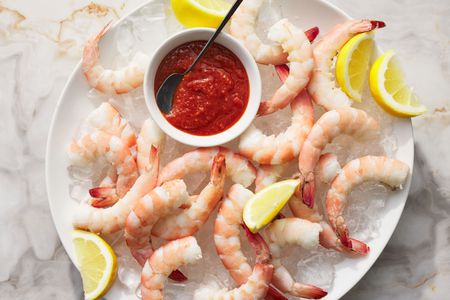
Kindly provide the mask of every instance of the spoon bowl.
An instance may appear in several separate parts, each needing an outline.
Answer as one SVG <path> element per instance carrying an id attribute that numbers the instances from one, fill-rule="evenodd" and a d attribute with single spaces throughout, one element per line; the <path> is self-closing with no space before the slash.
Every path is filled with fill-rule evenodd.
<path id="1" fill-rule="evenodd" d="M 174 73 L 167 77 L 164 81 L 161 86 L 158 90 L 156 96 L 157 104 L 159 108 L 162 112 L 166 114 L 170 113 L 172 106 L 172 99 L 175 94 L 177 86 L 178 86 L 184 77 L 185 73 Z"/>

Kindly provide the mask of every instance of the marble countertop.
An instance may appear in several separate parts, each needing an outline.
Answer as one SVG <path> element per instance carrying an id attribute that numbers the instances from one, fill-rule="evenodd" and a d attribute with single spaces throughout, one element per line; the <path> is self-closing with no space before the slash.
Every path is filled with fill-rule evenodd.
<path id="1" fill-rule="evenodd" d="M 0 0 L 0 129 L 2 136 L 0 146 L 0 299 L 82 299 L 81 282 L 77 271 L 71 263 L 59 241 L 51 219 L 45 187 L 44 168 L 45 147 L 50 120 L 61 90 L 71 71 L 80 58 L 82 44 L 105 20 L 118 17 L 130 11 L 145 0 L 100 0 L 93 3 L 87 0 L 52 1 Z M 450 2 L 446 0 L 378 0 L 331 0 L 354 17 L 383 19 L 390 27 L 377 37 L 383 49 L 394 48 L 400 55 L 409 80 L 428 107 L 428 113 L 413 120 L 416 155 L 412 186 L 405 210 L 391 240 L 377 262 L 362 280 L 343 299 L 450 299 L 450 188 L 448 184 L 450 177 L 450 76 Z"/>

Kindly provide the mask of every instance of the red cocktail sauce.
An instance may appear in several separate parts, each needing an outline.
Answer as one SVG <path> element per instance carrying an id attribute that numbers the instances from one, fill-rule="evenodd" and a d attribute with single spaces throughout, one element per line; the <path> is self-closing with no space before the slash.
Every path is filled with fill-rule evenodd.
<path id="1" fill-rule="evenodd" d="M 213 44 L 193 70 L 184 77 L 177 89 L 173 99 L 173 106 L 170 114 L 165 114 L 165 118 L 175 127 L 185 132 L 195 135 L 213 135 L 224 131 L 236 123 L 242 116 L 247 106 L 249 97 L 249 81 L 245 68 L 236 55 L 226 48 L 218 44 Z M 162 61 L 156 73 L 154 89 L 156 93 L 165 79 L 172 73 L 182 73 L 190 66 L 205 44 L 205 41 L 193 41 L 179 46 L 171 51 Z"/>

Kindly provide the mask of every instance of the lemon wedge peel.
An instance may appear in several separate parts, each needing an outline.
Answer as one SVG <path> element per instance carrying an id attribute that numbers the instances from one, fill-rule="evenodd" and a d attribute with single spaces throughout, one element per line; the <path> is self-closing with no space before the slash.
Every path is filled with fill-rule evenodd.
<path id="1" fill-rule="evenodd" d="M 403 73 L 399 66 L 395 60 L 395 53 L 393 50 L 389 50 L 378 58 L 374 63 L 370 72 L 369 81 L 370 89 L 375 100 L 386 112 L 399 117 L 412 117 L 417 116 L 426 112 L 426 107 L 420 103 L 418 97 L 414 94 L 413 90 L 405 81 Z"/>
<path id="2" fill-rule="evenodd" d="M 184 26 L 188 28 L 199 27 L 204 27 L 217 28 L 227 12 L 231 5 L 227 2 L 222 0 L 171 0 L 171 5 L 174 13 L 178 21 Z"/>
<path id="3" fill-rule="evenodd" d="M 361 33 L 356 35 L 347 42 L 341 49 L 337 57 L 336 63 L 335 74 L 337 83 L 350 99 L 356 102 L 362 102 L 362 91 L 367 79 L 369 73 L 370 63 L 375 43 L 374 40 L 374 33 L 372 32 Z"/>
<path id="4" fill-rule="evenodd" d="M 80 272 L 83 283 L 83 288 L 85 292 L 85 300 L 91 300 L 98 299 L 106 293 L 113 284 L 117 274 L 117 258 L 111 246 L 99 236 L 90 232 L 79 230 L 73 230 L 71 233 L 76 255 L 76 265 Z M 97 268 L 95 267 L 101 264 L 102 269 Z M 99 281 L 98 276 L 101 272 L 102 275 Z"/>
<path id="5" fill-rule="evenodd" d="M 244 206 L 243 215 L 243 221 L 252 233 L 256 233 L 263 228 L 273 220 L 283 208 L 298 188 L 301 180 L 295 179 L 290 179 L 275 183 L 264 188 L 249 199 Z"/>

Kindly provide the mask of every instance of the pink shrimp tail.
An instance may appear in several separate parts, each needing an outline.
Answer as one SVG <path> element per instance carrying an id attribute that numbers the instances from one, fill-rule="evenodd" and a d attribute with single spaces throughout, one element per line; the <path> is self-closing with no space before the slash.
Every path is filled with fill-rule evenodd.
<path id="1" fill-rule="evenodd" d="M 112 24 L 112 20 L 111 20 L 101 29 L 97 35 L 88 40 L 83 50 L 83 69 L 85 72 L 89 70 L 95 65 L 98 60 L 99 56 L 98 42 L 110 28 Z"/>
<path id="2" fill-rule="evenodd" d="M 288 65 L 284 64 L 280 65 L 276 65 L 275 67 L 276 73 L 277 71 L 278 76 L 283 83 L 287 78 L 290 70 Z"/>
<path id="3" fill-rule="evenodd" d="M 320 32 L 318 27 L 313 27 L 304 32 L 306 36 L 310 42 L 313 42 Z"/>
<path id="4" fill-rule="evenodd" d="M 109 207 L 117 203 L 118 198 L 114 197 L 109 197 L 105 198 L 95 198 L 91 199 L 91 203 L 89 204 L 93 207 L 98 208 L 104 208 Z"/>
<path id="5" fill-rule="evenodd" d="M 112 187 L 94 187 L 96 188 L 91 188 L 89 191 L 90 196 L 92 197 L 99 198 L 103 198 L 115 195 L 116 193 L 115 189 Z"/>
<path id="6" fill-rule="evenodd" d="M 305 182 L 302 189 L 302 195 L 303 203 L 309 207 L 309 208 L 313 208 L 314 206 L 314 200 L 315 188 L 315 184 L 314 180 L 310 181 L 305 181 Z"/>
<path id="7" fill-rule="evenodd" d="M 177 270 L 174 270 L 169 276 L 169 278 L 175 281 L 179 282 L 183 282 L 187 280 L 188 279 L 181 271 Z"/>
<path id="8" fill-rule="evenodd" d="M 220 180 L 224 180 L 226 173 L 225 175 L 226 169 L 226 165 L 225 158 L 224 154 L 220 153 L 214 157 L 214 159 L 213 164 L 211 170 L 211 176 L 212 180 L 218 180 L 220 183 Z"/>
<path id="9" fill-rule="evenodd" d="M 271 259 L 270 258 L 270 251 L 268 245 L 259 233 L 252 233 L 248 227 L 243 223 L 242 226 L 244 229 L 249 242 L 252 248 L 255 250 L 256 254 L 256 263 L 260 263 L 264 264 Z"/>
<path id="10" fill-rule="evenodd" d="M 370 247 L 366 244 L 365 243 L 355 239 L 351 238 L 350 237 L 351 245 L 351 250 L 360 255 L 367 255 L 370 251 Z"/>
<path id="11" fill-rule="evenodd" d="M 372 30 L 378 28 L 382 28 L 386 26 L 385 22 L 381 21 L 374 20 L 370 20 L 370 22 L 372 26 Z"/>
<path id="12" fill-rule="evenodd" d="M 326 296 L 328 293 L 322 289 L 313 285 L 301 284 L 301 286 L 299 287 L 301 290 L 301 296 L 302 298 L 313 299 L 320 299 Z"/>
<path id="13" fill-rule="evenodd" d="M 116 193 L 116 189 L 112 187 L 94 187 L 96 188 L 91 188 L 89 191 L 90 196 L 94 198 L 92 199 L 91 200 L 91 206 L 98 208 L 104 208 L 110 206 L 114 204 L 118 201 L 118 198 Z"/>
<path id="14" fill-rule="evenodd" d="M 265 299 L 266 300 L 287 300 L 288 298 L 286 297 L 280 292 L 272 286 L 270 285 L 267 292 Z"/>
<path id="15" fill-rule="evenodd" d="M 338 225 L 337 228 L 337 233 L 342 244 L 346 247 L 351 249 L 353 248 L 352 244 L 352 240 L 349 236 L 349 233 L 347 227 L 344 225 Z"/>

